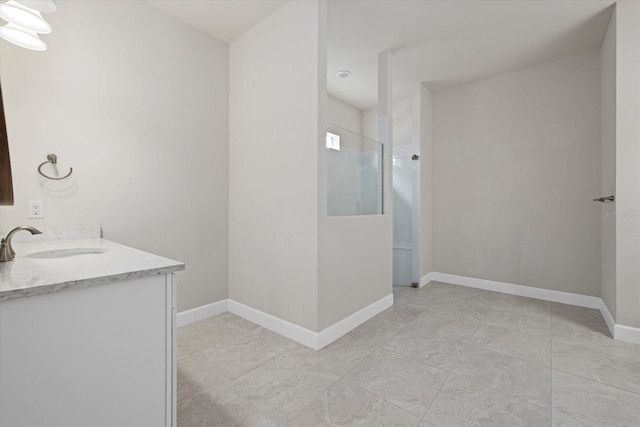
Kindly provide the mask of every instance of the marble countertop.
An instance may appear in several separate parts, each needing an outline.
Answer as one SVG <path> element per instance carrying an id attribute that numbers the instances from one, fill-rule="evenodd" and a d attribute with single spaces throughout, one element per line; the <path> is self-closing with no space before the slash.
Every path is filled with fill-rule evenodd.
<path id="1" fill-rule="evenodd" d="M 14 240 L 13 245 L 16 255 L 13 261 L 0 263 L 0 301 L 57 292 L 67 289 L 94 286 L 124 280 L 175 272 L 186 268 L 183 263 L 138 250 L 100 238 L 90 238 L 86 239 L 50 240 L 30 242 Z M 83 254 L 56 258 L 36 258 L 31 255 L 46 251 L 62 250 L 76 248 L 89 248 L 107 251 L 100 253 Z"/>

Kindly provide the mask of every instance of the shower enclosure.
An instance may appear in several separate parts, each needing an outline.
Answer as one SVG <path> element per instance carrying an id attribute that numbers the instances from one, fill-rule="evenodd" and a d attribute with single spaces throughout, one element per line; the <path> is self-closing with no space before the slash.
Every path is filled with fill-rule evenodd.
<path id="1" fill-rule="evenodd" d="M 327 191 L 327 216 L 382 215 L 382 181 L 383 147 L 379 142 L 333 124 L 329 123 L 327 127 L 327 168 L 328 172 Z"/>
<path id="2" fill-rule="evenodd" d="M 393 169 L 393 284 L 397 286 L 417 286 L 420 280 L 419 273 L 419 164 L 416 148 L 411 144 L 394 146 L 392 165 Z"/>

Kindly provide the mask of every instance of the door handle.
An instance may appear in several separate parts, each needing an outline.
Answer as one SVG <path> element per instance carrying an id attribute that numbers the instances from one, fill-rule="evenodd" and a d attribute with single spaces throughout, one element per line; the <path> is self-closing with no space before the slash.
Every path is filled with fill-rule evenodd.
<path id="1" fill-rule="evenodd" d="M 615 199 L 614 195 L 613 195 L 606 197 L 602 197 L 593 199 L 593 201 L 602 202 L 613 202 Z"/>

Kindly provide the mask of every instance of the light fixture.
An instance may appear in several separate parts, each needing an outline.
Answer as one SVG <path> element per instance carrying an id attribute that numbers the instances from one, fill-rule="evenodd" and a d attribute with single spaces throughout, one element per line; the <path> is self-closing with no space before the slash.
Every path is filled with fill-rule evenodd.
<path id="1" fill-rule="evenodd" d="M 352 73 L 348 70 L 339 70 L 336 75 L 340 78 L 346 78 L 350 77 Z"/>
<path id="2" fill-rule="evenodd" d="M 10 23 L 0 27 L 0 37 L 5 40 L 28 49 L 41 51 L 46 50 L 46 44 L 40 39 L 36 33 L 25 29 L 14 24 Z"/>
<path id="3" fill-rule="evenodd" d="M 0 17 L 10 23 L 12 23 L 34 32 L 46 34 L 51 32 L 51 26 L 44 20 L 39 12 L 19 4 L 13 0 L 10 0 L 4 4 L 0 4 Z"/>
<path id="4" fill-rule="evenodd" d="M 39 12 L 46 13 L 51 13 L 57 11 L 57 6 L 54 0 L 13 0 L 23 6 L 34 10 Z"/>
<path id="5" fill-rule="evenodd" d="M 25 48 L 35 50 L 46 50 L 46 44 L 39 37 L 37 33 L 46 34 L 51 33 L 51 27 L 42 17 L 41 12 L 49 13 L 57 10 L 57 6 L 54 0 L 10 0 L 4 3 L 0 3 L 0 18 L 8 22 L 6 25 L 0 26 L 0 38 Z"/>

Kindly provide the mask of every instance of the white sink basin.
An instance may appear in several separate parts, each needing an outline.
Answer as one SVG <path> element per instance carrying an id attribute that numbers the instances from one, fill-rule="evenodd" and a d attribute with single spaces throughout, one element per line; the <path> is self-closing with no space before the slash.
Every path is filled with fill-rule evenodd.
<path id="1" fill-rule="evenodd" d="M 61 249 L 37 252 L 27 255 L 27 257 L 40 259 L 63 258 L 76 256 L 83 255 L 93 255 L 105 253 L 109 250 L 105 248 L 68 248 L 66 249 Z"/>

